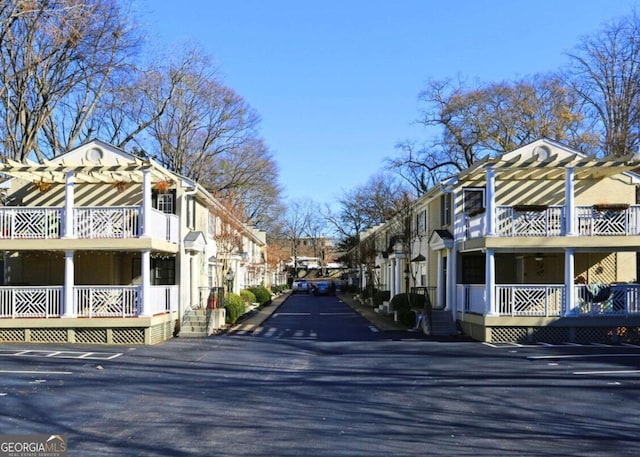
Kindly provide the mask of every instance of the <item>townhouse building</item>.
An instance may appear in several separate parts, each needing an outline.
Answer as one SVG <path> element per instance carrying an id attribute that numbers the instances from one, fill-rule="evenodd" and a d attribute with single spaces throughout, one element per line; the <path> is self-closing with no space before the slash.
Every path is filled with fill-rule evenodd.
<path id="1" fill-rule="evenodd" d="M 478 340 L 490 342 L 602 342 L 638 340 L 640 324 L 640 294 L 638 253 L 640 249 L 640 207 L 637 196 L 640 179 L 636 171 L 640 166 L 637 155 L 602 159 L 584 155 L 557 142 L 541 139 L 507 154 L 482 160 L 430 190 L 415 202 L 409 211 L 361 235 L 362 286 L 373 281 L 378 289 L 389 291 L 390 297 L 409 290 L 428 294 L 435 313 L 442 313 L 455 323 L 459 332 Z"/>
<path id="2" fill-rule="evenodd" d="M 243 223 L 197 182 L 172 172 L 152 160 L 139 158 L 100 140 L 94 140 L 44 163 L 19 163 L 9 160 L 0 165 L 0 171 L 5 178 L 0 185 L 0 272 L 0 341 L 7 342 L 153 344 L 181 334 L 182 325 L 194 310 L 208 309 L 207 331 L 224 325 L 224 290 L 238 292 L 249 285 L 268 285 L 265 233 Z"/>

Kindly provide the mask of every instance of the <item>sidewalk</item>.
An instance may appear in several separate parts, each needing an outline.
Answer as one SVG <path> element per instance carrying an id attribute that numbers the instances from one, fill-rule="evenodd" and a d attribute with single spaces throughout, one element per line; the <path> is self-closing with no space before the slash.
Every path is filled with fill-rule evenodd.
<path id="1" fill-rule="evenodd" d="M 362 304 L 353 298 L 350 294 L 338 291 L 335 296 L 349 306 L 355 311 L 361 315 L 380 331 L 406 331 L 407 328 L 395 322 L 390 318 L 376 313 L 372 307 Z M 225 333 L 230 334 L 238 332 L 245 333 L 251 333 L 262 326 L 263 322 L 269 318 L 290 295 L 292 291 L 288 291 L 283 294 L 273 299 L 272 303 L 258 310 L 254 313 L 227 329 Z"/>
<path id="2" fill-rule="evenodd" d="M 394 320 L 390 317 L 382 315 L 376 312 L 373 307 L 360 303 L 359 301 L 353 298 L 350 294 L 342 292 L 337 292 L 336 295 L 339 299 L 348 305 L 366 319 L 380 331 L 404 331 L 408 330 L 406 327 L 393 321 Z"/>

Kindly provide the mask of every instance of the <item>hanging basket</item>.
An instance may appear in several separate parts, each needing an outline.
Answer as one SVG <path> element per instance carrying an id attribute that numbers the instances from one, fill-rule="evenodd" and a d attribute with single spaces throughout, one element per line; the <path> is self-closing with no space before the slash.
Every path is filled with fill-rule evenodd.
<path id="1" fill-rule="evenodd" d="M 171 186 L 171 181 L 170 183 L 168 180 L 159 181 L 158 182 L 154 184 L 154 188 L 157 192 L 162 193 L 167 193 L 169 190 Z"/>
<path id="2" fill-rule="evenodd" d="M 53 183 L 47 182 L 46 182 L 41 179 L 37 181 L 33 181 L 33 186 L 43 193 L 48 191 L 51 187 Z"/>

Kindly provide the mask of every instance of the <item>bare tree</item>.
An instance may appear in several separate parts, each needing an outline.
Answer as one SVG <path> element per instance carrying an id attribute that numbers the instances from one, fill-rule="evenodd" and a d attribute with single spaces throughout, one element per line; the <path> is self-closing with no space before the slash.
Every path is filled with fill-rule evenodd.
<path id="1" fill-rule="evenodd" d="M 135 50 L 138 43 L 136 36 L 125 15 L 115 0 L 51 0 L 44 2 L 29 2 L 17 0 L 7 0 L 2 11 L 9 14 L 9 18 L 1 18 L 4 27 L 0 41 L 0 132 L 2 136 L 5 156 L 21 161 L 33 154 L 39 161 L 54 156 L 80 141 L 84 127 L 112 75 L 128 68 L 128 59 Z"/>
<path id="2" fill-rule="evenodd" d="M 289 242 L 291 246 L 291 256 L 293 259 L 293 268 L 297 272 L 298 264 L 298 252 L 300 241 L 306 232 L 313 207 L 310 200 L 302 199 L 290 201 L 283 219 L 283 234 Z"/>
<path id="3" fill-rule="evenodd" d="M 576 48 L 575 52 L 569 54 L 572 64 L 569 69 L 569 78 L 573 88 L 585 101 L 591 109 L 591 114 L 597 122 L 602 132 L 602 149 L 606 155 L 621 156 L 637 150 L 640 145 L 640 21 L 635 11 L 629 15 L 608 23 L 595 35 L 585 37 Z"/>
<path id="4" fill-rule="evenodd" d="M 442 81 L 431 81 L 420 95 L 424 108 L 418 122 L 429 128 L 437 127 L 442 131 L 423 146 L 416 146 L 415 142 L 408 141 L 399 145 L 400 156 L 389 160 L 392 167 L 419 193 L 423 193 L 436 183 L 471 165 L 481 158 L 510 151 L 542 137 L 550 138 L 586 152 L 596 150 L 597 138 L 592 135 L 583 111 L 583 101 L 554 75 L 537 75 L 514 83 L 505 82 L 486 84 L 476 88 L 466 88 L 462 82 Z"/>

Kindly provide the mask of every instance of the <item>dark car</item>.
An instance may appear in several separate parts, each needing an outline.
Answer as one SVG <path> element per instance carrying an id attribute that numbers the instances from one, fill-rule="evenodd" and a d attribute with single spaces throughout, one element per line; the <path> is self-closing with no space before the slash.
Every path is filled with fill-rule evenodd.
<path id="1" fill-rule="evenodd" d="M 330 295 L 335 293 L 335 286 L 333 281 L 316 281 L 312 283 L 311 290 L 314 295 Z"/>

